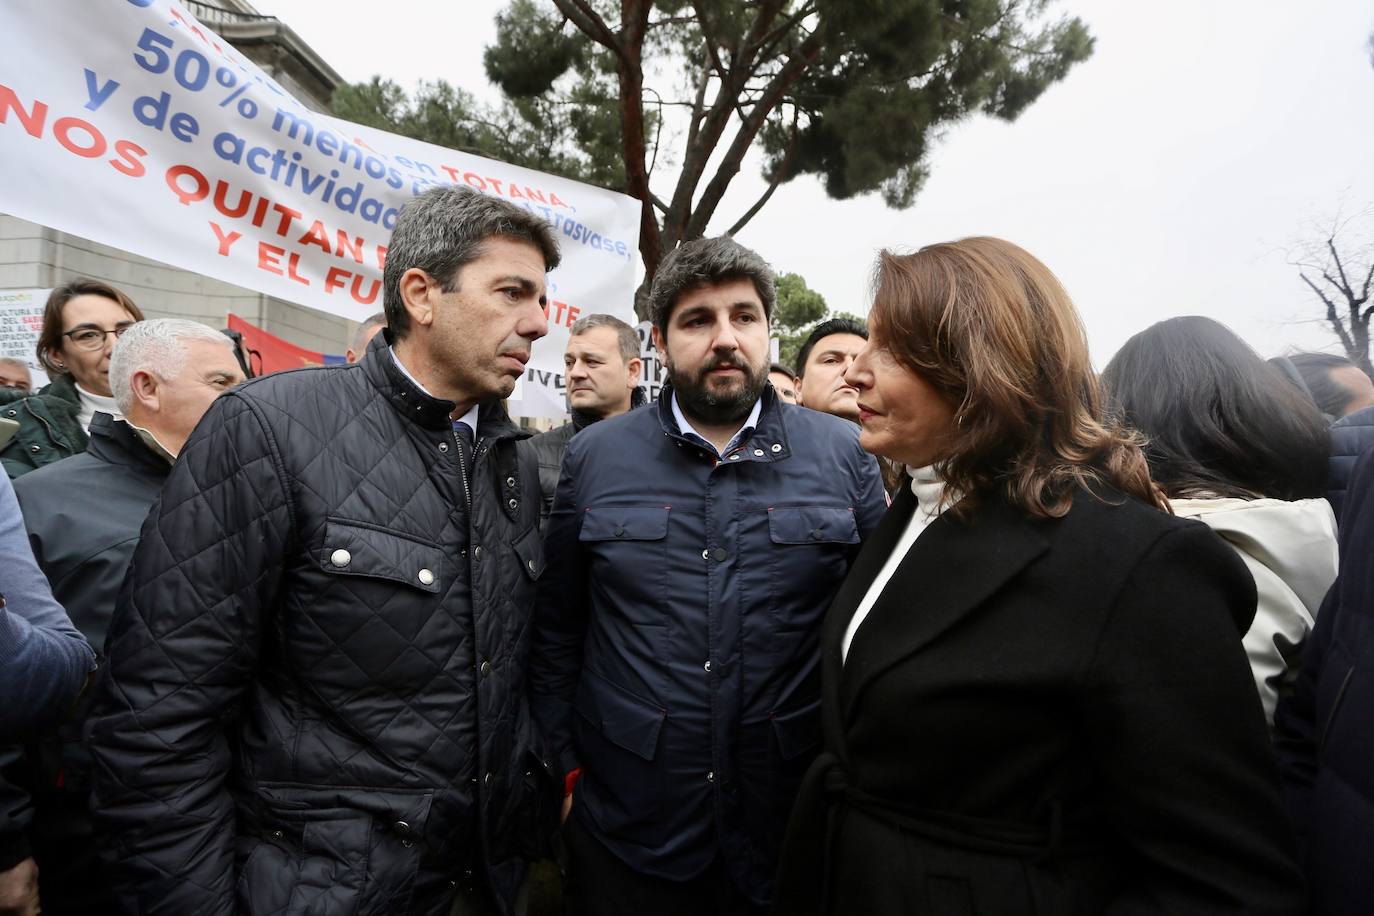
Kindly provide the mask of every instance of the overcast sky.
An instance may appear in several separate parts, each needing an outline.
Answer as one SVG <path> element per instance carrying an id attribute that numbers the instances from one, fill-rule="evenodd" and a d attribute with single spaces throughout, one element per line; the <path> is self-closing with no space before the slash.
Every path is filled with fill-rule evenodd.
<path id="1" fill-rule="evenodd" d="M 1133 333 L 1166 316 L 1204 313 L 1230 325 L 1266 357 L 1300 347 L 1338 349 L 1288 260 L 1296 242 L 1317 237 L 1317 223 L 1374 205 L 1374 74 L 1367 42 L 1374 25 L 1374 9 L 1361 0 L 1277 4 L 1227 0 L 1162 0 L 1149 4 L 1070 1 L 1053 8 L 1085 19 L 1097 41 L 1095 53 L 1011 125 L 981 117 L 949 129 L 930 158 L 932 177 L 912 209 L 891 211 L 877 197 L 833 202 L 811 177 L 785 184 L 738 238 L 763 253 L 779 271 L 798 271 L 838 310 L 866 312 L 869 270 L 880 247 L 905 249 L 973 234 L 996 234 L 1021 244 L 1059 273 L 1082 312 L 1099 367 Z M 487 98 L 496 98 L 482 71 L 481 52 L 494 35 L 493 14 L 506 5 L 498 0 L 392 0 L 367 15 L 343 15 L 316 0 L 254 0 L 258 9 L 282 18 L 349 81 L 381 74 L 411 88 L 418 80 L 444 78 Z M 724 231 L 764 188 L 754 159 L 733 183 L 711 231 Z"/>

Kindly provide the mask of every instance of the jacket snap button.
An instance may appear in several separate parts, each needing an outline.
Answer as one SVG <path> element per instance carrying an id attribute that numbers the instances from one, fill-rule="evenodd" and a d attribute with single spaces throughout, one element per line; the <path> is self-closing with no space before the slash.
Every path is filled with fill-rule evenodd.
<path id="1" fill-rule="evenodd" d="M 417 577 L 421 584 L 428 586 L 433 584 L 435 580 L 435 576 L 433 572 L 427 568 L 423 568 L 418 572 Z"/>
<path id="2" fill-rule="evenodd" d="M 820 539 L 823 533 L 820 528 L 811 529 L 810 536 L 813 539 Z"/>
<path id="3" fill-rule="evenodd" d="M 536 570 L 536 565 L 533 559 L 529 559 L 531 560 L 527 560 L 527 567 L 533 574 Z"/>
<path id="4" fill-rule="evenodd" d="M 32 453 L 36 453 L 40 452 L 41 448 L 39 445 L 33 445 L 29 448 Z"/>
<path id="5" fill-rule="evenodd" d="M 508 500 L 508 505 L 511 510 L 517 510 L 519 503 L 517 499 L 511 498 L 513 499 Z"/>
<path id="6" fill-rule="evenodd" d="M 701 554 L 703 560 L 710 560 L 710 553 L 709 549 L 704 549 Z"/>
<path id="7" fill-rule="evenodd" d="M 623 537 L 625 534 L 625 529 L 622 527 L 617 527 L 614 532 L 616 537 Z"/>
<path id="8" fill-rule="evenodd" d="M 448 444 L 445 442 L 440 442 L 438 447 L 441 452 L 448 452 Z"/>
<path id="9" fill-rule="evenodd" d="M 272 838 L 279 839 L 283 838 L 283 831 L 279 830 L 274 830 L 271 834 Z"/>
<path id="10" fill-rule="evenodd" d="M 475 561 L 480 561 L 482 554 L 482 549 L 479 545 L 473 548 L 473 557 Z"/>
<path id="11" fill-rule="evenodd" d="M 483 780 L 484 785 L 489 787 L 491 785 L 493 778 L 493 773 L 489 771 L 485 773 Z"/>
<path id="12" fill-rule="evenodd" d="M 489 675 L 491 670 L 491 665 L 489 661 L 483 660 L 478 668 L 480 675 L 485 676 Z"/>
<path id="13" fill-rule="evenodd" d="M 740 457 L 740 453 L 736 452 L 729 455 L 729 460 L 738 460 Z"/>
<path id="14" fill-rule="evenodd" d="M 712 666 L 709 658 L 704 664 L 704 669 L 706 672 L 710 672 Z"/>
<path id="15" fill-rule="evenodd" d="M 17 416 L 17 411 L 12 409 L 7 412 L 7 416 L 12 418 Z"/>
<path id="16" fill-rule="evenodd" d="M 348 566 L 351 561 L 351 553 L 345 549 L 341 548 L 333 551 L 330 556 L 330 563 L 336 567 L 343 568 Z"/>
<path id="17" fill-rule="evenodd" d="M 516 479 L 513 477 L 507 477 L 506 480 L 506 486 L 512 488 L 516 487 Z"/>
<path id="18" fill-rule="evenodd" d="M 399 821 L 395 823 L 394 828 L 397 832 L 406 833 L 410 831 L 410 825 L 404 821 Z"/>
<path id="19" fill-rule="evenodd" d="M 753 453 L 757 457 L 763 457 L 765 453 L 762 449 L 756 448 Z"/>
<path id="20" fill-rule="evenodd" d="M 718 547 L 712 551 L 711 557 L 717 561 L 723 561 L 727 558 L 727 553 L 724 548 Z"/>
<path id="21" fill-rule="evenodd" d="M 714 783 L 715 779 L 715 775 L 713 771 L 707 771 L 706 778 L 709 783 Z"/>
<path id="22" fill-rule="evenodd" d="M 771 445 L 771 450 L 773 453 L 777 453 L 781 452 L 782 448 L 780 444 L 774 443 L 776 444 Z"/>

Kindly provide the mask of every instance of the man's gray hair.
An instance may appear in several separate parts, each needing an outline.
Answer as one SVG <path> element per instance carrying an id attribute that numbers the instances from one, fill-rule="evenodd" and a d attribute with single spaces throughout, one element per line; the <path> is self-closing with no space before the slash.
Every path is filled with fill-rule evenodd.
<path id="1" fill-rule="evenodd" d="M 685 242 L 665 257 L 655 275 L 649 295 L 649 318 L 666 339 L 669 318 L 678 299 L 683 292 L 696 287 L 743 279 L 752 280 L 767 316 L 770 320 L 776 297 L 773 270 L 756 252 L 741 245 L 729 236 Z"/>
<path id="2" fill-rule="evenodd" d="M 385 327 L 387 323 L 385 312 L 379 312 L 365 319 L 356 330 L 352 342 L 352 349 L 361 356 L 361 352 L 368 341 L 374 328 Z"/>
<path id="3" fill-rule="evenodd" d="M 611 328 L 616 332 L 619 352 L 623 360 L 627 365 L 631 360 L 640 358 L 640 343 L 638 334 L 634 327 L 620 319 L 608 314 L 596 313 L 580 318 L 570 328 L 570 336 L 574 337 L 596 328 Z"/>
<path id="4" fill-rule="evenodd" d="M 384 311 L 386 323 L 394 339 L 406 337 L 411 323 L 401 293 L 401 276 L 409 269 L 418 268 L 437 280 L 446 293 L 457 290 L 457 276 L 461 268 L 481 255 L 484 242 L 494 236 L 530 243 L 541 251 L 547 273 L 560 263 L 558 244 L 549 222 L 509 202 L 465 187 L 443 186 L 430 189 L 406 203 L 399 214 L 389 242 L 384 270 Z"/>
<path id="5" fill-rule="evenodd" d="M 111 355 L 108 373 L 110 385 L 117 407 L 122 414 L 127 415 L 133 406 L 132 376 L 139 371 L 146 371 L 164 380 L 175 377 L 184 367 L 188 358 L 182 343 L 188 340 L 201 340 L 219 343 L 232 351 L 233 343 L 226 335 L 198 322 L 181 319 L 153 319 L 134 323 L 119 337 Z"/>
<path id="6" fill-rule="evenodd" d="M 13 357 L 4 356 L 0 356 L 0 365 L 5 365 L 15 367 L 22 368 L 27 372 L 29 371 L 27 363 L 21 359 Z"/>

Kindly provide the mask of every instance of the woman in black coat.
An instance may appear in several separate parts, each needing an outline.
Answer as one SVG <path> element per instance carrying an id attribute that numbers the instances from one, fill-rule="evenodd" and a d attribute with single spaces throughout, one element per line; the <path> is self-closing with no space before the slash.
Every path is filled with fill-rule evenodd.
<path id="1" fill-rule="evenodd" d="M 858 389 L 865 449 L 906 465 L 913 478 L 865 546 L 830 610 L 822 637 L 825 750 L 802 788 L 786 841 L 776 907 L 779 914 L 1293 914 L 1306 907 L 1264 718 L 1240 641 L 1255 611 L 1256 589 L 1242 562 L 1207 527 L 1166 514 L 1134 437 L 1105 420 L 1078 315 L 1053 273 L 1017 246 L 987 238 L 930 246 L 911 256 L 881 255 L 870 319 L 872 338 L 846 377 Z"/>

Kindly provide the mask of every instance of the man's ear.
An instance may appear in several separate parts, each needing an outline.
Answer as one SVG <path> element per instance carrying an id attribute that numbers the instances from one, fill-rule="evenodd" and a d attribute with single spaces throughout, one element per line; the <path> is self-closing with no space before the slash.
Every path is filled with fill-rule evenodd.
<path id="1" fill-rule="evenodd" d="M 666 364 L 667 360 L 666 340 L 664 335 L 656 324 L 651 331 L 653 344 L 659 355 L 660 361 Z"/>
<path id="2" fill-rule="evenodd" d="M 156 375 L 146 370 L 141 369 L 134 372 L 130 379 L 130 384 L 133 395 L 134 403 L 151 412 L 156 413 L 160 408 L 161 382 Z"/>
<path id="3" fill-rule="evenodd" d="M 410 268 L 404 272 L 399 282 L 399 289 L 404 306 L 413 324 L 428 327 L 434 323 L 434 309 L 438 294 L 442 292 L 441 286 L 437 280 L 419 268 Z"/>
<path id="4" fill-rule="evenodd" d="M 642 376 L 642 368 L 643 366 L 641 358 L 633 358 L 626 363 L 627 379 L 627 387 L 632 388 L 638 387 Z"/>

